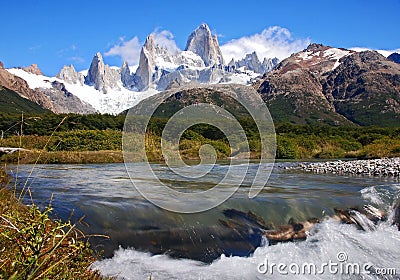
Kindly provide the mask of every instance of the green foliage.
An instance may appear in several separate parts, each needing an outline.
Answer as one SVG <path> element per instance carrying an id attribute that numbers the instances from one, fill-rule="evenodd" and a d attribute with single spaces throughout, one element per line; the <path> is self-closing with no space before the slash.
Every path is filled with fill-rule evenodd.
<path id="1" fill-rule="evenodd" d="M 248 144 L 250 151 L 255 152 L 260 152 L 261 150 L 261 141 L 258 139 L 250 139 L 248 142 Z M 240 150 L 242 150 L 241 148 Z"/>
<path id="2" fill-rule="evenodd" d="M 346 117 L 346 118 L 359 125 L 366 126 L 370 126 L 375 125 L 387 127 L 399 127 L 400 123 L 400 116 L 394 109 L 385 109 L 390 106 L 383 106 L 383 104 L 387 104 L 388 100 L 392 100 L 399 101 L 399 95 L 398 91 L 386 91 L 382 89 L 378 91 L 373 89 L 368 89 L 368 98 L 356 99 L 350 99 L 346 101 L 336 102 L 335 107 L 338 112 Z"/>
<path id="3" fill-rule="evenodd" d="M 48 113 L 40 115 L 34 114 L 24 114 L 22 132 L 25 135 L 36 135 L 43 136 L 50 135 L 65 117 L 67 118 L 57 129 L 58 132 L 66 132 L 74 130 L 113 130 L 122 131 L 125 119 L 124 115 L 95 114 L 88 115 L 70 114 L 59 114 Z M 0 112 L 0 128 L 4 133 L 4 137 L 9 137 L 21 134 L 21 121 L 22 117 L 21 114 L 11 114 Z"/>
<path id="4" fill-rule="evenodd" d="M 183 140 L 184 139 L 191 140 L 196 140 L 202 142 L 206 141 L 205 140 L 205 137 L 197 132 L 190 129 L 187 130 L 186 129 L 182 135 Z"/>
<path id="5" fill-rule="evenodd" d="M 282 159 L 294 159 L 298 158 L 298 151 L 297 146 L 295 140 L 284 136 L 278 136 L 277 139 L 277 150 L 276 154 L 277 158 Z"/>
<path id="6" fill-rule="evenodd" d="M 218 158 L 222 158 L 230 156 L 231 152 L 231 150 L 228 144 L 227 145 L 224 141 L 218 140 L 210 140 L 212 141 L 207 141 L 207 144 L 209 144 L 213 146 L 217 153 Z"/>
<path id="7" fill-rule="evenodd" d="M 0 141 L 0 146 L 13 147 L 19 147 L 32 150 L 40 150 L 44 148 L 47 142 L 48 142 L 46 149 L 48 151 L 89 151 L 112 150 L 121 150 L 122 142 L 122 132 L 119 131 L 107 130 L 100 131 L 96 130 L 74 130 L 66 132 L 56 132 L 52 137 L 48 136 L 27 135 L 22 137 L 14 136 L 1 140 Z"/>
<path id="8" fill-rule="evenodd" d="M 21 113 L 23 112 L 25 113 L 42 114 L 50 111 L 43 108 L 37 104 L 27 99 L 22 97 L 17 93 L 4 87 L 0 86 L 0 112 L 13 114 L 17 113 Z"/>
<path id="9" fill-rule="evenodd" d="M 400 140 L 399 138 L 395 138 L 395 139 L 385 136 L 372 142 L 372 143 L 365 146 L 363 148 L 358 155 L 358 157 L 363 158 L 373 158 L 392 157 L 396 157 L 400 156 Z"/>
<path id="10" fill-rule="evenodd" d="M 10 191 L 3 187 L 0 191 L 0 246 L 1 250 L 0 261 L 0 279 L 100 279 L 99 275 L 87 269 L 94 260 L 93 253 L 90 249 L 85 236 L 80 231 L 76 230 L 74 225 L 69 222 L 64 222 L 60 220 L 51 220 L 49 216 L 53 210 L 50 204 L 42 212 L 35 204 L 28 207 L 21 204 Z"/>
<path id="11" fill-rule="evenodd" d="M 116 116 L 95 114 L 91 115 L 79 115 L 75 114 L 61 115 L 50 114 L 40 115 L 24 115 L 22 128 L 23 138 L 19 137 L 21 126 L 21 115 L 0 113 L 0 126 L 4 133 L 4 139 L 0 139 L 0 146 L 15 147 L 20 147 L 31 150 L 44 150 L 51 152 L 117 151 L 121 151 L 122 141 L 122 132 L 125 116 L 121 115 Z M 379 157 L 379 155 L 388 155 L 395 156 L 400 154 L 397 148 L 390 145 L 379 144 L 382 139 L 396 140 L 400 138 L 400 128 L 388 127 L 335 126 L 322 124 L 312 125 L 297 125 L 289 123 L 277 123 L 275 127 L 277 138 L 277 158 L 295 159 L 304 158 L 368 157 Z M 198 149 L 201 145 L 208 144 L 215 146 L 219 158 L 236 155 L 243 151 L 245 146 L 244 139 L 239 139 L 239 135 L 232 135 L 236 142 L 236 147 L 229 147 L 227 138 L 220 129 L 211 125 L 201 123 L 189 127 L 182 135 L 182 140 L 188 140 L 181 143 L 182 155 L 191 158 L 198 158 Z M 159 117 L 152 117 L 147 127 L 147 142 L 146 146 L 148 158 L 157 161 L 162 160 L 160 141 L 163 131 L 168 119 Z M 238 116 L 238 121 L 243 128 L 253 157 L 259 157 L 261 152 L 260 137 L 257 125 L 251 118 L 243 114 Z M 96 157 L 91 155 L 87 160 L 85 154 L 52 154 L 47 153 L 45 158 L 51 162 L 64 162 L 69 159 L 75 162 L 92 162 Z M 120 154 L 108 158 L 114 162 L 122 158 Z M 2 160 L 11 160 L 13 156 L 2 156 Z M 57 132 L 50 138 L 49 136 L 58 125 Z M 139 151 L 129 151 L 135 153 L 141 158 Z M 133 137 L 132 141 L 138 141 L 138 137 Z M 66 121 L 60 123 L 66 117 Z M 133 143 L 132 148 L 136 147 Z M 100 156 L 96 159 L 101 160 Z"/>
<path id="12" fill-rule="evenodd" d="M 89 151 L 112 150 L 122 150 L 122 134 L 120 131 L 104 130 L 100 131 L 94 130 L 72 130 L 74 131 L 56 133 L 53 137 L 52 144 L 48 146 L 48 150 L 55 151 Z"/>

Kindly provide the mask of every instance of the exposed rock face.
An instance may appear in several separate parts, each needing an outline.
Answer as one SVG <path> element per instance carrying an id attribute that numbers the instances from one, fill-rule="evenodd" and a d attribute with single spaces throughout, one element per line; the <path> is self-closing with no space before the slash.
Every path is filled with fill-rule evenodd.
<path id="1" fill-rule="evenodd" d="M 399 64 L 400 64 L 400 54 L 398 53 L 393 53 L 387 57 L 388 59 Z"/>
<path id="2" fill-rule="evenodd" d="M 117 84 L 120 79 L 120 70 L 113 69 L 107 65 L 105 65 L 101 54 L 98 52 L 93 59 L 87 75 L 85 78 L 85 84 L 92 86 L 96 89 L 102 91 L 100 92 L 107 93 L 107 88 L 118 88 L 118 84 Z"/>
<path id="3" fill-rule="evenodd" d="M 231 72 L 243 67 L 247 70 L 253 71 L 256 73 L 263 74 L 270 71 L 278 64 L 279 60 L 276 58 L 270 59 L 272 58 L 264 58 L 263 62 L 260 62 L 260 61 L 255 51 L 254 53 L 248 54 L 242 60 L 236 61 L 232 59 L 227 68 L 228 71 Z"/>
<path id="4" fill-rule="evenodd" d="M 35 114 L 48 113 L 49 111 L 37 104 L 33 102 L 26 98 L 21 97 L 19 94 L 3 86 L 0 86 L 0 111 L 3 113 L 15 113 L 19 114 L 23 112 L 27 114 Z"/>
<path id="5" fill-rule="evenodd" d="M 157 89 L 161 91 L 171 88 L 172 83 L 173 84 L 181 86 L 182 85 L 189 85 L 214 83 L 215 84 L 221 82 L 226 75 L 226 72 L 220 67 L 215 66 L 201 69 L 197 69 L 187 68 L 183 67 L 175 71 L 168 73 L 164 73 L 159 80 L 157 87 Z"/>
<path id="6" fill-rule="evenodd" d="M 206 66 L 210 66 L 215 64 L 220 65 L 224 65 L 224 61 L 221 50 L 220 50 L 217 37 L 216 35 L 213 36 L 207 24 L 202 24 L 189 36 L 185 50 L 187 51 L 191 51 L 196 54 L 200 56 L 204 62 Z"/>
<path id="7" fill-rule="evenodd" d="M 287 122 L 304 123 L 321 121 L 333 124 L 340 123 L 347 123 L 345 119 L 334 111 L 334 107 L 329 102 L 323 94 L 321 85 L 318 78 L 306 69 L 297 69 L 284 73 L 283 74 L 268 72 L 258 90 L 263 96 L 263 98 L 269 108 L 274 121 L 283 122 Z"/>
<path id="8" fill-rule="evenodd" d="M 153 72 L 155 67 L 154 57 L 155 59 L 155 51 L 154 38 L 151 33 L 146 39 L 144 46 L 142 48 L 140 55 L 139 66 L 135 74 L 136 82 L 138 89 L 147 89 L 152 81 Z"/>
<path id="9" fill-rule="evenodd" d="M 186 84 L 194 84 L 233 83 L 250 84 L 258 75 L 270 70 L 276 65 L 277 59 L 266 59 L 261 63 L 255 53 L 249 55 L 240 62 L 235 62 L 230 68 L 225 65 L 218 42 L 217 37 L 212 35 L 210 29 L 206 24 L 202 24 L 189 37 L 185 51 L 170 50 L 156 43 L 153 33 L 147 37 L 140 54 L 139 65 L 135 73 L 131 73 L 128 65 L 125 61 L 121 68 L 110 67 L 104 63 L 100 52 L 95 55 L 83 83 L 92 87 L 106 94 L 111 89 L 119 90 L 124 88 L 134 91 L 145 91 L 149 89 L 165 90 L 165 89 Z M 63 68 L 57 77 L 68 83 L 76 84 L 82 82 L 82 75 L 70 66 Z M 244 71 L 235 70 L 244 66 Z"/>
<path id="10" fill-rule="evenodd" d="M 158 91 L 168 89 L 172 84 L 181 85 L 189 83 L 214 83 L 219 82 L 224 75 L 223 65 L 212 64 L 210 67 L 206 67 L 211 60 L 206 60 L 192 50 L 183 51 L 176 54 L 171 53 L 168 49 L 155 44 L 153 35 L 149 35 L 141 51 L 139 65 L 134 78 L 134 85 L 139 90 L 144 90 L 152 86 L 156 87 Z M 194 39 L 193 45 L 196 41 L 199 45 L 201 42 Z M 192 45 L 193 49 L 199 50 Z M 216 42 L 219 51 L 218 43 Z M 205 52 L 211 52 L 209 50 Z"/>
<path id="11" fill-rule="evenodd" d="M 31 89 L 25 80 L 11 73 L 4 69 L 0 69 L 0 85 L 12 90 L 19 94 L 19 95 L 32 101 L 44 108 L 56 113 L 79 113 L 81 114 L 94 113 L 97 111 L 90 105 L 83 102 L 77 97 L 68 92 L 63 84 L 56 81 L 51 83 L 52 88 L 41 88 Z"/>
<path id="12" fill-rule="evenodd" d="M 3 62 L 0 61 L 0 69 L 4 69 L 4 65 Z"/>
<path id="13" fill-rule="evenodd" d="M 343 49 L 338 49 L 316 44 L 312 44 L 304 51 L 294 54 L 280 63 L 259 82 L 255 86 L 261 94 L 269 107 L 275 121 L 280 121 L 302 123 L 325 122 L 330 123 L 348 123 L 352 122 L 363 125 L 394 125 L 400 121 L 400 69 L 399 65 L 388 60 L 376 52 L 367 51 L 358 53 Z"/>
<path id="14" fill-rule="evenodd" d="M 398 124 L 400 121 L 400 65 L 386 59 L 379 53 L 372 51 L 366 51 L 351 55 L 342 59 L 342 63 L 338 68 L 331 72 L 323 79 L 321 79 L 324 93 L 328 99 L 334 104 L 337 112 L 345 116 L 349 119 L 358 124 L 367 125 L 377 124 L 382 125 Z"/>
<path id="15" fill-rule="evenodd" d="M 78 84 L 83 85 L 84 83 L 85 78 L 82 74 L 77 72 L 72 64 L 69 66 L 64 66 L 60 72 L 56 75 L 56 77 L 63 80 L 68 83 L 74 84 Z"/>
<path id="16" fill-rule="evenodd" d="M 10 73 L 4 69 L 0 69 L 0 85 L 5 87 L 18 93 L 22 97 L 26 98 L 38 104 L 44 108 L 52 110 L 53 107 L 50 101 L 39 92 L 34 90 L 30 88 L 27 82 L 23 79 Z"/>
<path id="17" fill-rule="evenodd" d="M 164 100 L 154 113 L 154 116 L 161 117 L 170 117 L 180 109 L 190 105 L 201 103 L 208 103 L 223 108 L 228 111 L 237 118 L 246 117 L 250 117 L 249 113 L 245 107 L 236 100 L 246 100 L 250 105 L 255 107 L 259 106 L 259 96 L 252 87 L 243 85 L 233 84 L 219 84 L 211 85 L 191 84 L 189 85 L 185 84 L 184 86 L 177 88 L 172 88 L 168 90 L 152 96 L 142 101 L 135 106 L 135 111 L 139 116 L 141 112 L 147 112 L 149 106 Z"/>
<path id="18" fill-rule="evenodd" d="M 127 62 L 125 60 L 123 64 L 121 67 L 121 79 L 123 86 L 129 89 L 134 89 L 134 75 L 132 75 Z"/>
<path id="19" fill-rule="evenodd" d="M 270 71 L 279 63 L 279 59 L 275 57 L 276 58 L 267 58 L 265 57 L 262 63 L 264 69 L 263 70 L 264 72 L 259 74 L 263 74 Z"/>
<path id="20" fill-rule="evenodd" d="M 97 111 L 90 105 L 82 101 L 77 97 L 72 94 L 66 89 L 64 84 L 57 81 L 52 81 L 52 89 L 37 89 L 41 92 L 47 97 L 50 102 L 51 102 L 52 106 L 51 110 L 55 113 L 66 113 L 87 114 L 96 113 Z"/>
<path id="21" fill-rule="evenodd" d="M 175 63 L 180 65 L 184 67 L 189 67 L 204 68 L 205 66 L 204 62 L 199 55 L 196 54 L 190 51 L 183 51 L 178 55 L 177 54 L 176 59 Z"/>
<path id="22" fill-rule="evenodd" d="M 26 67 L 21 68 L 27 72 L 38 75 L 43 75 L 43 74 L 39 68 L 37 64 L 33 64 L 27 67 Z"/>
<path id="23" fill-rule="evenodd" d="M 331 47 L 313 43 L 308 46 L 308 48 L 300 52 L 293 54 L 288 58 L 283 61 L 276 66 L 276 69 L 282 74 L 297 69 L 306 69 L 314 73 L 319 76 L 325 73 L 333 70 L 340 65 L 340 59 L 351 54 L 356 52 L 349 50 Z"/>

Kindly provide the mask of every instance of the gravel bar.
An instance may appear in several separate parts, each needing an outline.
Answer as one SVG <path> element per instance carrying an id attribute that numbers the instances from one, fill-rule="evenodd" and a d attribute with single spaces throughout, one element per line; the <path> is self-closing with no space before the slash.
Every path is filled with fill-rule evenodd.
<path id="1" fill-rule="evenodd" d="M 377 176 L 400 177 L 400 158 L 384 158 L 382 159 L 361 160 L 345 161 L 339 160 L 335 161 L 304 163 L 299 164 L 298 168 L 305 171 L 309 172 L 320 173 L 327 173 L 343 175 L 356 175 Z"/>

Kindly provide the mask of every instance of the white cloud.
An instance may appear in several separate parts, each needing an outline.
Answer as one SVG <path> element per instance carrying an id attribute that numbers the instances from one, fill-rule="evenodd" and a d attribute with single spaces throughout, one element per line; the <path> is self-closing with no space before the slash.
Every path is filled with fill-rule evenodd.
<path id="1" fill-rule="evenodd" d="M 104 55 L 107 56 L 120 56 L 123 60 L 128 62 L 128 64 L 133 65 L 139 64 L 138 63 L 141 49 L 142 45 L 139 41 L 138 37 L 136 35 L 135 37 L 128 41 L 124 41 L 126 40 L 124 38 L 120 38 L 120 40 L 119 44 L 115 45 L 108 50 Z"/>
<path id="2" fill-rule="evenodd" d="M 66 48 L 61 49 L 57 51 L 57 55 L 60 57 L 64 57 L 71 54 L 72 53 L 76 53 L 74 52 L 78 51 L 78 47 L 74 44 L 72 44 L 72 45 Z"/>
<path id="3" fill-rule="evenodd" d="M 153 35 L 155 44 L 157 45 L 157 44 L 168 49 L 171 52 L 175 54 L 179 52 L 180 52 L 180 50 L 176 44 L 173 34 L 169 31 L 168 30 L 164 30 L 160 31 L 157 30 L 152 33 Z"/>
<path id="4" fill-rule="evenodd" d="M 120 42 L 109 49 L 104 55 L 107 56 L 120 56 L 123 60 L 128 62 L 129 65 L 136 65 L 139 63 L 140 53 L 143 43 L 140 43 L 138 37 L 136 36 L 127 42 L 123 36 L 119 38 Z M 165 47 L 174 54 L 180 51 L 180 50 L 177 46 L 173 35 L 170 31 L 166 30 L 162 30 L 160 31 L 156 30 L 151 34 L 153 35 L 155 44 L 160 46 Z"/>
<path id="5" fill-rule="evenodd" d="M 256 51 L 260 61 L 265 57 L 270 58 L 276 57 L 282 60 L 290 55 L 303 49 L 310 43 L 310 39 L 293 39 L 289 30 L 278 26 L 274 26 L 266 29 L 259 33 L 253 35 L 232 40 L 222 45 L 221 48 L 225 61 L 228 62 L 233 58 L 237 60 L 244 58 L 246 54 Z M 137 65 L 139 61 L 140 53 L 143 44 L 139 40 L 137 36 L 127 41 L 122 36 L 119 43 L 111 47 L 104 55 L 107 56 L 119 56 L 124 60 L 128 61 L 128 65 Z M 152 33 L 154 38 L 155 44 L 166 48 L 171 52 L 175 54 L 181 51 L 178 47 L 174 39 L 174 35 L 168 30 L 156 30 Z"/>
<path id="6" fill-rule="evenodd" d="M 374 50 L 376 51 L 386 57 L 387 57 L 391 54 L 395 52 L 400 53 L 400 48 L 392 50 L 383 50 L 377 49 L 379 50 Z M 373 50 L 373 49 L 362 47 L 354 47 L 350 49 L 357 52 L 360 52 L 369 50 Z"/>
<path id="7" fill-rule="evenodd" d="M 229 41 L 220 47 L 223 54 L 224 58 L 227 63 L 233 58 L 237 60 L 244 58 L 246 54 L 256 51 L 258 57 L 261 61 L 264 57 L 271 58 L 276 57 L 281 60 L 289 56 L 293 53 L 305 49 L 310 43 L 310 39 L 293 39 L 289 30 L 278 26 L 273 26 L 265 29 L 260 33 L 255 34 L 251 36 L 243 37 Z"/>
<path id="8" fill-rule="evenodd" d="M 69 57 L 68 59 L 79 64 L 81 64 L 85 62 L 85 59 L 83 57 L 79 56 L 71 56 L 73 57 Z"/>

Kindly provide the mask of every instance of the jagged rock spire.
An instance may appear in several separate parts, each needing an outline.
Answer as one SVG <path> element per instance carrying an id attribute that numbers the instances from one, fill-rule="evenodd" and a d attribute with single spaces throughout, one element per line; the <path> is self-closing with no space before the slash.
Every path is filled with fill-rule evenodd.
<path id="1" fill-rule="evenodd" d="M 99 90 L 104 90 L 104 83 L 105 65 L 103 61 L 102 55 L 98 51 L 95 56 L 93 58 L 87 75 L 85 78 L 85 84 L 90 85 L 94 85 L 95 88 Z"/>
<path id="2" fill-rule="evenodd" d="M 77 72 L 72 64 L 69 66 L 64 66 L 61 70 L 56 76 L 58 78 L 72 84 L 76 84 L 78 83 L 82 85 L 83 85 L 84 81 L 84 76 L 80 73 Z"/>
<path id="3" fill-rule="evenodd" d="M 187 51 L 191 51 L 196 54 L 200 56 L 204 62 L 206 66 L 210 66 L 215 64 L 220 65 L 224 65 L 224 60 L 219 46 L 217 37 L 216 35 L 212 35 L 210 30 L 207 24 L 203 23 L 196 30 L 192 32 L 188 39 L 185 50 Z"/>
<path id="4" fill-rule="evenodd" d="M 122 66 L 121 67 L 121 80 L 123 84 L 123 86 L 129 89 L 132 89 L 134 86 L 134 77 L 131 73 L 127 61 L 124 61 Z"/>
<path id="5" fill-rule="evenodd" d="M 43 75 L 43 74 L 39 68 L 37 64 L 33 64 L 27 67 L 23 67 L 22 69 L 27 72 L 30 73 L 38 75 Z"/>
<path id="6" fill-rule="evenodd" d="M 135 74 L 136 78 L 136 84 L 138 89 L 142 90 L 148 88 L 152 80 L 152 77 L 155 65 L 154 59 L 155 55 L 155 49 L 154 38 L 151 33 L 146 39 L 144 46 L 142 48 L 140 55 L 139 66 Z"/>
<path id="7" fill-rule="evenodd" d="M 85 84 L 89 85 L 94 86 L 95 89 L 99 90 L 105 94 L 109 88 L 118 88 L 118 79 L 120 79 L 120 74 L 119 70 L 112 69 L 107 65 L 105 65 L 101 54 L 99 52 L 94 56 L 87 75 L 85 78 Z"/>

